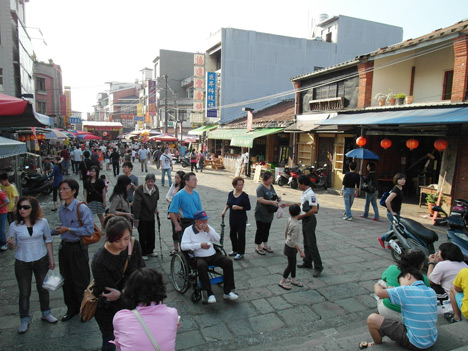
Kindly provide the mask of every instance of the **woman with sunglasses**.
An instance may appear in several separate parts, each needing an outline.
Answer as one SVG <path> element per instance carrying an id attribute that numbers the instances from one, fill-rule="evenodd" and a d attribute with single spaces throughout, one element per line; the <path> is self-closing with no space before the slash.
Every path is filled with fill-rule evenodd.
<path id="1" fill-rule="evenodd" d="M 99 178 L 99 172 L 100 170 L 98 166 L 92 166 L 89 170 L 89 175 L 88 179 L 84 182 L 84 200 L 87 204 L 94 216 L 96 213 L 101 223 L 101 228 L 104 229 L 104 216 L 106 205 L 106 195 L 105 188 L 106 186 L 103 180 Z"/>
<path id="2" fill-rule="evenodd" d="M 9 227 L 9 234 L 8 245 L 10 249 L 17 247 L 15 255 L 15 273 L 19 289 L 19 308 L 21 323 L 18 331 L 21 335 L 27 331 L 31 320 L 31 316 L 29 312 L 29 304 L 31 292 L 32 275 L 34 272 L 42 315 L 41 319 L 49 323 L 56 323 L 57 319 L 50 313 L 49 298 L 49 292 L 41 286 L 49 269 L 53 270 L 55 267 L 52 243 L 53 239 L 50 232 L 48 221 L 42 217 L 42 213 L 37 200 L 33 197 L 20 197 L 14 214 L 15 220 Z"/>
<path id="3" fill-rule="evenodd" d="M 145 266 L 142 256 L 142 250 L 138 241 L 131 237 L 132 227 L 130 223 L 126 218 L 120 216 L 106 217 L 105 223 L 106 241 L 103 247 L 98 250 L 93 258 L 91 266 L 95 284 L 93 291 L 94 295 L 98 297 L 98 305 L 96 310 L 95 317 L 102 334 L 102 350 L 115 350 L 115 344 L 111 343 L 114 339 L 114 331 L 112 323 L 115 313 L 124 308 L 121 297 L 121 293 L 128 276 L 137 269 Z"/>

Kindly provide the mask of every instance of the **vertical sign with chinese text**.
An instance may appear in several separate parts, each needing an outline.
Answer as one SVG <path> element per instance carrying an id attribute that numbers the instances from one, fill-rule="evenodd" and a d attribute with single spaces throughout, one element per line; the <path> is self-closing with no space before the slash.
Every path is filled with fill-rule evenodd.
<path id="1" fill-rule="evenodd" d="M 216 118 L 217 116 L 216 103 L 216 73 L 214 72 L 207 72 L 206 77 L 206 117 L 212 117 Z"/>
<path id="2" fill-rule="evenodd" d="M 205 96 L 204 92 L 205 88 L 205 56 L 202 54 L 194 54 L 194 85 L 193 108 L 193 112 L 191 115 L 191 123 L 197 123 L 202 124 L 204 120 L 204 112 L 203 114 Z"/>

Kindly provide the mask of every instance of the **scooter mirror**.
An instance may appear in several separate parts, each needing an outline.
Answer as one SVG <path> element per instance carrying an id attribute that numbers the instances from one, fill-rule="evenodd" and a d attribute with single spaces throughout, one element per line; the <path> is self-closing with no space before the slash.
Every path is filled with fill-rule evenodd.
<path id="1" fill-rule="evenodd" d="M 440 212 L 444 212 L 442 208 L 439 206 L 433 206 L 432 209 L 433 211 Z"/>

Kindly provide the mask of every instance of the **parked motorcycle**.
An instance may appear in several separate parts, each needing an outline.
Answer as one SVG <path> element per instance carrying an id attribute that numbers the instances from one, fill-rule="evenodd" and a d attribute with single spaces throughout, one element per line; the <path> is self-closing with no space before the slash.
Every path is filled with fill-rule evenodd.
<path id="1" fill-rule="evenodd" d="M 468 223 L 468 201 L 461 199 L 456 199 L 449 216 L 444 212 L 442 212 L 446 215 L 434 220 L 434 225 L 448 225 L 447 221 L 448 217 L 455 216 L 461 217 L 464 221 L 464 223 Z"/>
<path id="2" fill-rule="evenodd" d="M 449 228 L 448 227 L 447 234 L 449 240 L 460 248 L 462 252 L 465 257 L 465 261 L 468 262 L 468 232 L 466 228 L 466 222 L 463 216 L 453 214 L 453 208 L 450 216 L 439 206 L 433 206 L 434 211 L 436 211 L 444 215 Z"/>
<path id="3" fill-rule="evenodd" d="M 327 164 L 324 164 L 323 168 L 315 169 L 314 165 L 305 169 L 309 171 L 308 175 L 311 182 L 312 187 L 315 188 L 323 187 L 326 190 L 328 186 L 327 181 L 328 176 L 327 175 L 326 170 Z"/>
<path id="4" fill-rule="evenodd" d="M 298 187 L 298 179 L 301 174 L 302 174 L 302 170 L 297 167 L 293 167 L 295 168 L 291 168 L 289 172 L 290 176 L 288 183 L 291 187 L 293 189 L 297 189 Z"/>
<path id="5" fill-rule="evenodd" d="M 393 221 L 393 229 L 387 233 L 387 240 L 391 250 L 392 258 L 397 262 L 399 262 L 402 254 L 407 250 L 412 249 L 417 249 L 423 251 L 427 257 L 428 256 L 435 253 L 434 242 L 438 240 L 438 234 L 432 230 L 428 229 L 419 223 L 411 219 L 398 216 L 394 216 Z"/>
<path id="6" fill-rule="evenodd" d="M 181 159 L 181 163 L 182 167 L 189 167 L 191 166 L 190 161 L 190 159 L 188 155 L 186 156 L 185 157 Z"/>
<path id="7" fill-rule="evenodd" d="M 283 171 L 277 177 L 275 181 L 279 186 L 284 186 L 288 184 L 290 176 L 290 169 L 289 167 L 285 167 Z"/>
<path id="8" fill-rule="evenodd" d="M 35 195 L 39 194 L 47 195 L 51 193 L 53 189 L 52 185 L 50 181 L 50 177 L 46 175 L 42 175 L 38 173 L 29 173 L 25 171 L 21 175 L 21 186 L 23 195 Z M 25 168 L 26 170 L 30 167 L 26 166 Z"/>

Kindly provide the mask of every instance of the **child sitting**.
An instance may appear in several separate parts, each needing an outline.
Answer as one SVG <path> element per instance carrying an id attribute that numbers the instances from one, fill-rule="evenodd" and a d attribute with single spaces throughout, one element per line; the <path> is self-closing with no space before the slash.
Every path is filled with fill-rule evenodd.
<path id="1" fill-rule="evenodd" d="M 401 267 L 401 272 L 398 278 L 400 286 L 393 288 L 384 288 L 377 283 L 374 287 L 375 294 L 382 299 L 389 298 L 391 302 L 400 306 L 403 319 L 403 323 L 387 318 L 375 313 L 370 315 L 367 320 L 368 328 L 374 342 L 361 342 L 359 346 L 362 349 L 382 343 L 383 336 L 387 336 L 398 343 L 402 347 L 412 350 L 416 350 L 429 348 L 436 342 L 438 333 L 436 328 L 437 316 L 437 299 L 434 290 L 428 287 L 424 284 L 422 274 L 415 267 Z"/>
<path id="2" fill-rule="evenodd" d="M 303 287 L 303 284 L 295 279 L 296 275 L 296 255 L 299 250 L 300 257 L 304 258 L 305 256 L 299 245 L 300 222 L 298 221 L 298 217 L 301 211 L 299 205 L 295 204 L 289 207 L 290 218 L 288 220 L 285 232 L 285 240 L 284 253 L 288 259 L 288 265 L 285 270 L 283 274 L 282 278 L 278 285 L 282 288 L 286 290 L 290 290 L 291 286 L 285 283 L 290 273 L 291 275 L 290 285 L 291 284 L 299 287 Z"/>
<path id="3" fill-rule="evenodd" d="M 461 321 L 461 312 L 468 320 L 468 268 L 463 268 L 457 275 L 453 283 L 453 285 L 450 291 L 450 297 L 453 313 L 447 313 L 443 316 L 451 323 Z"/>

